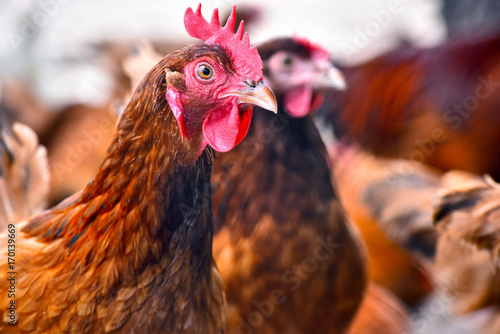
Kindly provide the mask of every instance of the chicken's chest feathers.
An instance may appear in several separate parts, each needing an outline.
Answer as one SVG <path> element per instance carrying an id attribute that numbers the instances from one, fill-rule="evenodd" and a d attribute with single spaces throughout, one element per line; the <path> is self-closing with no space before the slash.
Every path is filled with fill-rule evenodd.
<path id="1" fill-rule="evenodd" d="M 243 318 L 246 322 L 255 310 L 255 301 L 269 300 L 275 291 L 279 291 L 282 297 L 259 329 L 271 333 L 287 332 L 293 328 L 296 332 L 324 333 L 334 327 L 340 331 L 348 325 L 360 303 L 365 283 L 365 276 L 362 251 L 357 237 L 348 224 L 332 184 L 326 158 L 326 151 L 310 115 L 300 119 L 287 116 L 283 111 L 276 116 L 260 113 L 256 110 L 248 135 L 237 148 L 227 154 L 217 156 L 212 181 L 214 185 L 214 209 L 215 223 L 214 254 L 225 284 L 228 303 L 228 330 L 236 330 Z M 306 266 L 310 259 L 314 261 L 314 268 L 298 278 L 293 270 Z M 324 251 L 323 246 L 328 244 L 331 248 L 321 260 L 313 256 Z M 245 286 L 245 294 L 241 293 L 241 286 Z"/>
<path id="2" fill-rule="evenodd" d="M 212 218 L 210 188 L 211 159 L 208 154 L 202 154 L 196 166 L 178 167 L 165 185 L 158 185 L 160 190 L 140 195 L 142 200 L 128 202 L 127 198 L 137 198 L 122 192 L 121 201 L 108 209 L 111 200 L 95 203 L 91 201 L 77 205 L 78 200 L 70 200 L 51 213 L 54 224 L 45 226 L 45 232 L 41 233 L 41 221 L 32 221 L 32 225 L 25 228 L 25 233 L 39 233 L 46 242 L 38 242 L 38 253 L 20 260 L 23 273 L 21 289 L 22 297 L 18 301 L 20 322 L 25 327 L 23 320 L 29 318 L 44 328 L 63 327 L 62 322 L 76 330 L 132 332 L 139 327 L 150 333 L 168 329 L 173 332 L 203 332 L 207 330 L 217 332 L 217 319 L 223 319 L 224 301 L 221 278 L 212 263 Z M 82 191 L 80 201 L 88 194 Z M 42 320 L 49 313 L 51 318 Z M 57 213 L 63 215 L 57 220 Z"/>
<path id="3" fill-rule="evenodd" d="M 217 231 L 223 222 L 236 221 L 243 217 L 245 222 L 238 227 L 243 229 L 245 234 L 249 235 L 262 216 L 268 214 L 280 225 L 303 220 L 322 220 L 328 215 L 329 203 L 336 198 L 326 161 L 326 151 L 311 118 L 297 119 L 281 113 L 277 115 L 267 115 L 256 110 L 248 135 L 237 149 L 217 157 L 213 179 L 217 213 L 215 226 Z M 226 205 L 227 202 L 235 203 L 237 198 L 239 204 L 236 211 L 234 205 Z M 326 203 L 322 211 L 318 211 L 318 203 Z"/>

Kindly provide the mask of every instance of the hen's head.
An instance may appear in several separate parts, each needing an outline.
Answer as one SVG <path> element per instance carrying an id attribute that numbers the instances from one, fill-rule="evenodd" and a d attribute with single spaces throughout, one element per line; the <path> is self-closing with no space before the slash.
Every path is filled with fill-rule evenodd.
<path id="1" fill-rule="evenodd" d="M 264 84 L 261 59 L 255 47 L 250 47 L 248 34 L 244 32 L 243 22 L 239 27 L 238 31 L 234 34 L 235 18 L 236 13 L 234 8 L 224 28 L 220 26 L 217 8 L 214 12 L 210 24 L 201 16 L 201 3 L 195 13 L 189 8 L 186 12 L 184 21 L 187 30 L 191 36 L 203 39 L 205 43 L 184 48 L 170 56 L 170 63 L 165 71 L 167 86 L 166 98 L 177 120 L 182 136 L 188 139 L 198 135 L 203 135 L 202 149 L 208 144 L 217 151 L 224 152 L 229 151 L 243 139 L 249 129 L 252 113 L 252 105 L 256 105 L 276 112 L 277 106 L 273 92 Z"/>
<path id="2" fill-rule="evenodd" d="M 329 54 L 325 49 L 302 38 L 280 38 L 265 43 L 258 48 L 264 64 L 264 72 L 265 80 L 281 100 L 286 111 L 294 117 L 302 117 L 319 108 L 323 101 L 323 91 L 330 88 L 345 89 L 346 85 L 342 73 L 331 64 Z"/>

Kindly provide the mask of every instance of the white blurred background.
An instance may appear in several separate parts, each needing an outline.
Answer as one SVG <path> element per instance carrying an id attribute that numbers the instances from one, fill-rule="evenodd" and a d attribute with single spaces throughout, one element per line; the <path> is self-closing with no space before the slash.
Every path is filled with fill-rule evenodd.
<path id="1" fill-rule="evenodd" d="M 179 47 L 192 42 L 183 26 L 183 13 L 188 6 L 197 7 L 198 1 L 163 1 L 155 0 L 129 1 L 109 0 L 105 1 L 87 0 L 2 0 L 0 19 L 0 81 L 20 78 L 30 83 L 35 94 L 45 103 L 54 108 L 75 102 L 97 104 L 106 102 L 113 93 L 114 82 L 109 72 L 109 63 L 114 61 L 99 46 L 107 43 L 118 44 L 147 40 L 175 47 Z M 310 39 L 327 47 L 336 61 L 347 64 L 361 62 L 390 49 L 402 42 L 423 46 L 430 46 L 442 42 L 446 37 L 446 28 L 441 15 L 442 5 L 441 0 L 364 0 L 340 1 L 242 0 L 238 1 L 220 0 L 203 1 L 202 13 L 208 18 L 215 7 L 219 7 L 222 15 L 227 15 L 234 4 L 252 13 L 252 19 L 247 26 L 253 43 L 258 43 L 272 37 L 296 34 Z"/>

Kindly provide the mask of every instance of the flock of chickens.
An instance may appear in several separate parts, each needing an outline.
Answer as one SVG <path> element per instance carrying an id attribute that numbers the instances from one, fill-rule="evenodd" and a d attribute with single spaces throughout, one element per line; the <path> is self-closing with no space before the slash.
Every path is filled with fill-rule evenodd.
<path id="1" fill-rule="evenodd" d="M 221 27 L 216 9 L 209 23 L 201 15 L 201 4 L 195 12 L 188 8 L 183 21 L 189 34 L 204 41 L 161 57 L 148 47 L 124 61 L 124 73 L 135 89 L 119 119 L 111 107 L 70 106 L 46 127 L 34 131 L 24 124 L 3 122 L 0 140 L 0 222 L 7 231 L 0 236 L 5 255 L 0 259 L 1 333 L 402 333 L 427 332 L 428 325 L 414 318 L 420 305 L 433 296 L 443 294 L 452 300 L 451 311 L 457 319 L 469 319 L 472 332 L 500 333 L 500 186 L 492 179 L 500 177 L 500 155 L 491 151 L 500 140 L 500 34 L 452 41 L 431 49 L 400 48 L 367 63 L 340 69 L 332 65 L 327 50 L 302 38 L 278 38 L 253 48 L 233 9 L 226 25 Z M 1 120 L 28 120 L 12 106 Z"/>

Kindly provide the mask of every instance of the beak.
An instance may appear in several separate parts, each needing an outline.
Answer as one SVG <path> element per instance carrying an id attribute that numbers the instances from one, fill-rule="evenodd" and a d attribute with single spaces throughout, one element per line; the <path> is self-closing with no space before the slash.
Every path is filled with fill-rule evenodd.
<path id="1" fill-rule="evenodd" d="M 323 88 L 332 88 L 340 90 L 346 90 L 347 86 L 345 78 L 341 71 L 328 62 L 328 64 L 318 69 L 317 74 L 313 82 L 313 86 L 320 89 Z"/>
<path id="2" fill-rule="evenodd" d="M 237 96 L 237 104 L 250 104 L 255 105 L 273 112 L 277 113 L 278 108 L 277 103 L 275 96 L 273 92 L 262 80 L 256 83 L 252 80 L 247 80 L 244 82 L 248 85 L 248 89 L 240 90 L 236 91 L 232 91 L 222 97 L 233 96 Z"/>

